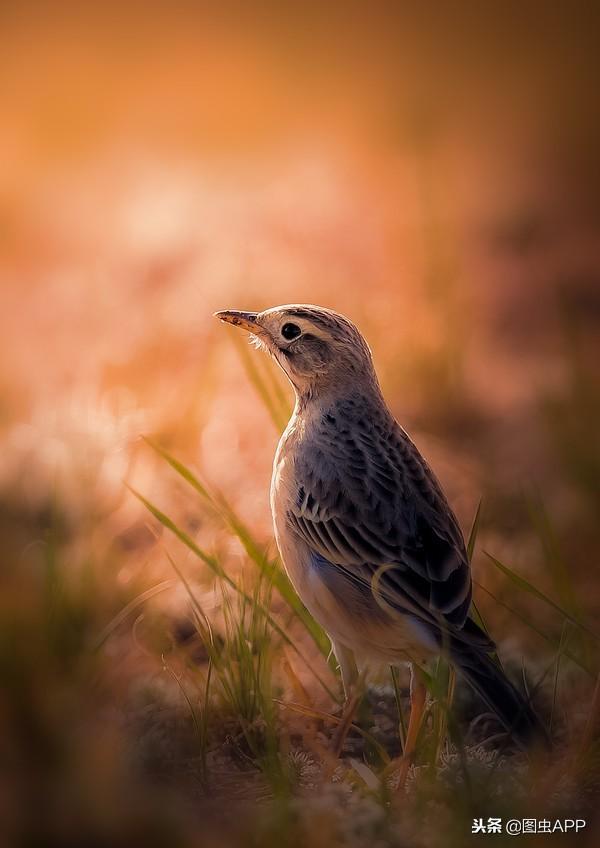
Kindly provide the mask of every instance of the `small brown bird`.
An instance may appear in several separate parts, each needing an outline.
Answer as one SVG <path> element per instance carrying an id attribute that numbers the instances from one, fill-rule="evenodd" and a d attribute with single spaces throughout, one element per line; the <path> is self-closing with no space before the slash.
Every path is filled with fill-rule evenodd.
<path id="1" fill-rule="evenodd" d="M 217 311 L 217 318 L 248 330 L 286 373 L 296 393 L 295 409 L 277 448 L 273 469 L 271 503 L 276 539 L 288 575 L 307 608 L 330 636 L 348 698 L 357 679 L 357 666 L 377 662 L 415 664 L 411 678 L 411 713 L 405 749 L 406 763 L 413 754 L 425 702 L 425 688 L 417 668 L 435 655 L 444 654 L 492 708 L 509 732 L 522 743 L 541 728 L 535 714 L 490 655 L 495 645 L 469 615 L 472 590 L 469 563 L 461 530 L 433 472 L 387 407 L 376 376 L 369 347 L 353 322 L 331 310 L 311 305 L 284 305 L 261 312 Z"/>

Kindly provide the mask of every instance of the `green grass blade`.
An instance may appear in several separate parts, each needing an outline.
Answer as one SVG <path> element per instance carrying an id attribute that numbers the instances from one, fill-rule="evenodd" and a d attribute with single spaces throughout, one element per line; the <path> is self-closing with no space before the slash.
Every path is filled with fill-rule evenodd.
<path id="1" fill-rule="evenodd" d="M 522 591 L 531 595 L 537 598 L 545 603 L 565 618 L 572 624 L 597 640 L 600 640 L 600 637 L 580 621 L 549 598 L 532 584 L 514 571 L 487 552 L 484 553 L 500 571 L 516 586 Z"/>
<path id="2" fill-rule="evenodd" d="M 475 601 L 472 601 L 471 609 L 471 613 L 472 617 L 485 633 L 489 635 L 489 631 L 485 623 L 482 615 Z"/>
<path id="3" fill-rule="evenodd" d="M 565 620 L 563 623 L 558 651 L 556 657 L 555 671 L 554 675 L 552 701 L 549 722 L 549 732 L 551 736 L 556 711 L 559 683 L 560 667 L 560 663 L 568 638 L 567 633 L 569 622 Z"/>
<path id="4" fill-rule="evenodd" d="M 304 626 L 317 646 L 321 654 L 326 658 L 330 652 L 330 645 L 329 640 L 322 629 L 312 617 L 300 599 L 286 574 L 275 560 L 268 558 L 245 525 L 223 499 L 226 519 L 229 526 L 241 542 L 250 559 L 257 565 L 260 570 L 273 584 L 281 596 Z"/>
<path id="5" fill-rule="evenodd" d="M 221 579 L 243 598 L 248 602 L 252 604 L 252 598 L 240 588 L 222 568 L 216 558 L 209 555 L 199 547 L 187 533 L 179 528 L 167 515 L 162 512 L 142 495 L 130 486 L 127 486 L 132 493 L 164 527 L 171 531 L 174 535 Z M 263 608 L 262 611 L 271 626 L 278 634 L 294 651 L 311 670 L 313 674 L 330 697 L 337 701 L 337 697 L 333 692 L 316 672 L 313 666 L 267 610 Z"/>
<path id="6" fill-rule="evenodd" d="M 209 621 L 194 593 L 188 581 L 171 556 L 168 551 L 165 551 L 167 558 L 180 581 L 184 587 L 192 605 L 196 620 L 197 628 L 210 656 L 214 649 L 214 643 L 211 626 Z"/>
<path id="7" fill-rule="evenodd" d="M 163 654 L 161 658 L 163 667 L 176 683 L 187 704 L 191 715 L 198 740 L 201 745 L 202 733 L 196 711 L 186 690 L 181 681 L 181 679 L 170 667 L 166 661 L 166 660 Z"/>
<path id="8" fill-rule="evenodd" d="M 265 375 L 265 380 L 269 385 L 273 396 L 281 414 L 287 423 L 292 413 L 292 407 L 289 394 L 283 389 L 280 377 L 281 373 L 280 369 L 274 365 L 273 360 L 269 357 L 262 356 L 257 358 L 257 363 L 261 363 L 261 368 Z"/>
<path id="9" fill-rule="evenodd" d="M 223 579 L 233 588 L 237 590 L 237 587 L 233 580 L 225 573 L 217 559 L 209 555 L 198 546 L 185 531 L 181 530 L 172 520 L 132 487 L 126 484 L 128 488 L 131 492 L 162 525 L 169 530 L 187 546 L 191 550 L 217 575 Z"/>
<path id="10" fill-rule="evenodd" d="M 280 432 L 284 429 L 287 423 L 287 419 L 272 396 L 271 391 L 267 385 L 258 368 L 255 360 L 247 344 L 243 339 L 239 338 L 234 335 L 232 337 L 241 359 L 245 370 L 250 381 L 269 413 L 275 427 Z"/>
<path id="11" fill-rule="evenodd" d="M 201 483 L 193 472 L 168 452 L 149 439 L 146 439 L 147 444 L 155 450 L 163 459 L 211 505 L 221 519 L 238 538 L 250 559 L 258 566 L 261 572 L 272 582 L 281 596 L 302 623 L 324 657 L 330 654 L 330 646 L 328 638 L 303 605 L 287 576 L 276 561 L 268 558 L 259 544 L 222 494 L 213 494 L 205 484 Z"/>
<path id="12" fill-rule="evenodd" d="M 532 623 L 529 617 L 522 614 L 512 607 L 505 603 L 480 583 L 477 583 L 478 587 L 482 590 L 500 606 L 501 606 L 530 629 L 558 650 L 559 646 L 559 642 L 541 630 Z M 565 649 L 561 652 L 574 663 L 588 674 L 595 677 L 596 672 L 572 652 Z"/>
<path id="13" fill-rule="evenodd" d="M 481 517 L 482 499 L 480 499 L 477 508 L 467 543 L 467 553 L 469 564 L 472 560 L 480 525 Z"/>
<path id="14" fill-rule="evenodd" d="M 141 606 L 148 600 L 158 594 L 168 589 L 173 588 L 176 584 L 176 580 L 172 579 L 168 579 L 148 589 L 130 601 L 106 626 L 97 638 L 93 645 L 94 650 L 100 649 L 105 642 L 119 626 L 131 613 Z"/>
<path id="15" fill-rule="evenodd" d="M 394 692 L 398 715 L 398 723 L 399 733 L 402 751 L 405 752 L 407 729 L 404 714 L 402 707 L 398 669 L 394 666 L 390 666 L 390 668 Z"/>
<path id="16" fill-rule="evenodd" d="M 154 441 L 147 437 L 143 437 L 144 441 L 156 452 L 187 482 L 205 499 L 212 503 L 213 500 L 206 486 L 202 484 L 193 472 Z"/>
<path id="17" fill-rule="evenodd" d="M 469 563 L 472 562 L 477 537 L 480 529 L 481 521 L 483 499 L 480 498 L 473 521 L 467 544 L 467 554 Z M 474 599 L 471 605 L 471 615 L 474 620 L 483 631 L 485 633 L 489 635 L 489 631 L 486 625 L 482 615 Z"/>
<path id="18" fill-rule="evenodd" d="M 544 553 L 546 562 L 561 601 L 575 616 L 579 616 L 580 608 L 568 567 L 561 553 L 559 543 L 553 528 L 552 523 L 543 503 L 542 499 L 539 495 L 536 497 L 528 498 L 527 503 L 529 517 L 534 529 L 540 540 Z"/>

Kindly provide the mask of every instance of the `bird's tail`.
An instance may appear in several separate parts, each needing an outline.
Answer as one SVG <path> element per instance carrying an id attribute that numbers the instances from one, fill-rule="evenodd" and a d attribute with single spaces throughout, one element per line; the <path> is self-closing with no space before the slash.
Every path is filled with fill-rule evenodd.
<path id="1" fill-rule="evenodd" d="M 450 656 L 459 671 L 496 715 L 517 743 L 524 747 L 538 742 L 548 748 L 549 740 L 547 732 L 527 700 L 519 692 L 492 657 L 480 647 L 457 642 L 450 645 Z"/>

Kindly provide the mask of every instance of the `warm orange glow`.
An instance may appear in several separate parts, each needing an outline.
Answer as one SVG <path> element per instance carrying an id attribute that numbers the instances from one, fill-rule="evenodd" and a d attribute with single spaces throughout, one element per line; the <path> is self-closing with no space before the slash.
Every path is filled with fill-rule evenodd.
<path id="1" fill-rule="evenodd" d="M 231 330 L 212 319 L 218 309 L 256 310 L 285 302 L 315 302 L 349 314 L 369 339 L 389 403 L 437 470 L 466 531 L 483 496 L 487 515 L 478 544 L 537 578 L 553 597 L 559 590 L 561 568 L 551 571 L 532 515 L 539 492 L 579 596 L 572 607 L 596 614 L 600 592 L 590 554 L 597 550 L 598 392 L 593 375 L 597 365 L 599 236 L 596 28 L 566 10 L 542 23 L 533 15 L 441 8 L 353 13 L 324 4 L 321 11 L 285 12 L 286 4 L 246 5 L 230 13 L 187 4 L 84 4 L 60 15 L 53 4 L 28 12 L 17 3 L 1 13 L 0 76 L 3 127 L 0 136 L 0 390 L 0 492 L 7 557 L 31 564 L 32 586 L 43 571 L 39 552 L 55 532 L 65 563 L 91 562 L 99 631 L 133 596 L 174 577 L 165 549 L 204 589 L 210 578 L 182 545 L 167 535 L 123 485 L 125 481 L 164 509 L 206 550 L 221 553 L 234 575 L 248 571 L 242 547 L 204 515 L 197 501 L 141 437 L 151 437 L 222 492 L 263 543 L 272 545 L 268 486 L 278 431 L 248 376 Z M 114 688 L 160 673 L 165 630 L 141 618 L 130 644 L 108 647 Z M 510 655 L 515 624 L 506 609 L 480 597 L 495 634 Z M 178 584 L 151 598 L 156 615 L 179 616 L 189 600 Z M 26 608 L 30 592 L 10 577 L 0 611 Z M 88 745 L 101 781 L 111 779 L 110 746 Z M 499 596 L 505 590 L 477 552 L 474 574 Z M 289 676 L 298 689 L 315 687 L 309 672 L 291 658 Z M 535 638 L 524 628 L 514 637 L 520 648 Z M 260 352 L 250 351 L 255 367 L 267 374 Z M 278 372 L 274 385 L 292 397 Z"/>

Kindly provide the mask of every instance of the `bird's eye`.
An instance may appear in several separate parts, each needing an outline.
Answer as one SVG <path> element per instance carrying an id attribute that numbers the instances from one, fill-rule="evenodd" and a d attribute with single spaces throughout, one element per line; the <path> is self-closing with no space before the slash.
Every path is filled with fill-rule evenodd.
<path id="1" fill-rule="evenodd" d="M 282 326 L 281 333 L 284 338 L 289 341 L 297 337 L 301 334 L 301 329 L 298 325 L 291 323 L 287 323 Z"/>

